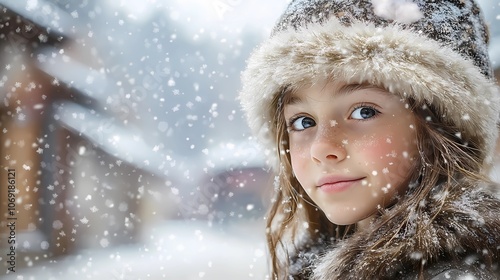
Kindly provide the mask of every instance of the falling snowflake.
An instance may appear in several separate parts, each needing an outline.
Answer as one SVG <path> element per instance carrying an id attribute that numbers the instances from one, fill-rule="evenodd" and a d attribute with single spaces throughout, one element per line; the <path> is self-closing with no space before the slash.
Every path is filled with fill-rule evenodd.
<path id="1" fill-rule="evenodd" d="M 101 246 L 101 247 L 105 248 L 109 246 L 109 240 L 106 238 L 102 238 L 99 243 Z"/>

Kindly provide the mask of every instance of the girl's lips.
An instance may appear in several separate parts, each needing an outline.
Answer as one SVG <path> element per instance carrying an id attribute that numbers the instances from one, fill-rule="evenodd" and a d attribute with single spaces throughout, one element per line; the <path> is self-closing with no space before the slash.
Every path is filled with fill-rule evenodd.
<path id="1" fill-rule="evenodd" d="M 362 181 L 366 177 L 358 178 L 351 178 L 331 177 L 326 177 L 321 179 L 318 183 L 318 187 L 323 191 L 328 192 L 340 192 L 345 190 L 352 186 L 354 184 Z"/>

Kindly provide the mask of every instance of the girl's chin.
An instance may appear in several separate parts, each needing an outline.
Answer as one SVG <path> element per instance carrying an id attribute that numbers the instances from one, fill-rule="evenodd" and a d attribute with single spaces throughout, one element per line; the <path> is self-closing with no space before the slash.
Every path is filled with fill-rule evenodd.
<path id="1" fill-rule="evenodd" d="M 349 217 L 346 217 L 346 214 L 350 211 L 355 211 L 357 210 L 348 209 L 350 210 L 339 211 L 334 212 L 337 213 L 343 213 L 343 215 L 342 216 L 336 215 L 326 215 L 328 220 L 333 224 L 343 226 L 352 225 L 356 224 L 358 228 L 362 228 L 370 224 L 373 219 L 375 216 L 375 214 L 371 214 L 360 216 L 359 217 L 359 213 L 353 213 L 353 215 Z"/>

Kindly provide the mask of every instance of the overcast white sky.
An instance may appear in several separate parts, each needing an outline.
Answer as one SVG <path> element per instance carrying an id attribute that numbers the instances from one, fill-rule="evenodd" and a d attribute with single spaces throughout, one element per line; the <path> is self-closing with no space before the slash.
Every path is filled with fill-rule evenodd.
<path id="1" fill-rule="evenodd" d="M 165 13 L 165 15 L 178 22 L 187 32 L 194 33 L 200 32 L 200 30 L 223 31 L 232 34 L 237 34 L 243 28 L 247 29 L 251 28 L 258 32 L 264 32 L 268 33 L 280 15 L 284 10 L 289 0 L 186 0 L 122 0 L 118 1 L 112 0 L 108 0 L 108 4 L 124 10 L 131 19 L 139 21 L 145 20 L 154 12 L 158 10 Z"/>

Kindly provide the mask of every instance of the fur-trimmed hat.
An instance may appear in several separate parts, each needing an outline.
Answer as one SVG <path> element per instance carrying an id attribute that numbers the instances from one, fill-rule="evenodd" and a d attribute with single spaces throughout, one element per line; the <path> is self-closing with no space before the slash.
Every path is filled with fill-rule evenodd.
<path id="1" fill-rule="evenodd" d="M 242 74 L 243 87 L 239 97 L 251 129 L 264 144 L 266 148 L 276 148 L 275 127 L 271 124 L 277 109 L 272 106 L 272 100 L 286 88 L 298 88 L 326 78 L 332 78 L 349 83 L 368 83 L 383 87 L 394 94 L 433 106 L 439 115 L 443 116 L 447 123 L 458 127 L 461 138 L 470 143 L 476 143 L 481 149 L 481 159 L 490 161 L 497 136 L 496 124 L 499 117 L 500 105 L 498 88 L 494 83 L 487 49 L 488 32 L 478 5 L 472 0 L 387 0 L 383 1 L 371 0 L 294 0 L 289 5 L 275 27 L 270 38 L 255 50 L 248 61 L 247 69 Z"/>

